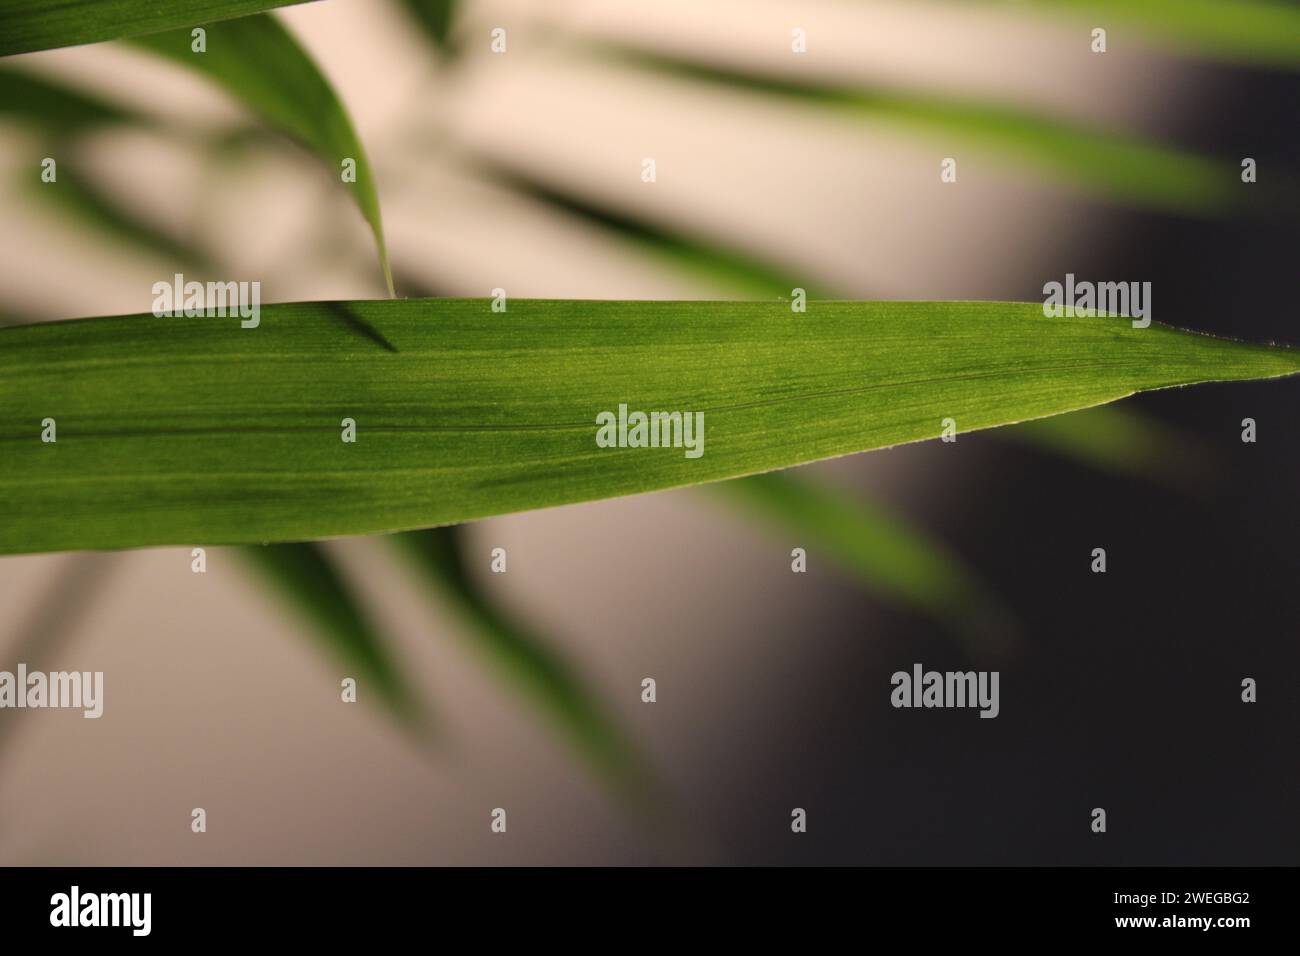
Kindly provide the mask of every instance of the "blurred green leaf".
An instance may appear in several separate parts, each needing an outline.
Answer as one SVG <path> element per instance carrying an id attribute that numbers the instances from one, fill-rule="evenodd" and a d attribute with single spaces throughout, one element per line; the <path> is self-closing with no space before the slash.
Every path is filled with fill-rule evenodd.
<path id="1" fill-rule="evenodd" d="M 401 722 L 415 731 L 422 710 L 343 575 L 320 545 L 309 543 L 288 543 L 245 547 L 239 550 L 260 573 L 259 579 L 272 585 L 311 624 L 311 630 L 346 667 L 354 668 L 358 687 L 358 701 L 373 691 Z"/>
<path id="2" fill-rule="evenodd" d="M 618 210 L 588 199 L 558 184 L 547 182 L 515 166 L 484 156 L 475 156 L 473 164 L 474 172 L 482 178 L 528 199 L 545 205 L 556 213 L 581 220 L 590 226 L 602 229 L 681 275 L 694 277 L 714 287 L 727 289 L 747 297 L 788 298 L 797 285 L 810 294 L 809 283 L 783 274 L 781 267 L 718 243 L 692 238 L 679 231 L 660 226 L 633 212 Z"/>
<path id="3" fill-rule="evenodd" d="M 6 660 L 26 663 L 32 670 L 51 669 L 63 648 L 86 620 L 87 615 L 104 592 L 112 576 L 124 565 L 112 555 L 99 553 L 75 553 L 61 559 L 58 572 L 24 619 L 15 623 L 14 632 L 19 636 L 16 644 L 2 648 Z M 22 725 L 11 712 L 0 723 L 0 753 Z M 11 620 L 14 612 L 7 608 Z"/>
<path id="4" fill-rule="evenodd" d="M 1229 207 L 1233 198 L 1241 195 L 1235 164 L 1131 139 L 1117 133 L 1090 130 L 1041 115 L 1032 115 L 997 105 L 899 93 L 814 85 L 745 69 L 619 46 L 597 45 L 589 52 L 599 57 L 691 83 L 709 83 L 733 91 L 786 99 L 804 106 L 818 106 L 842 114 L 888 121 L 918 134 L 939 136 L 945 144 L 961 142 L 1023 161 L 1049 176 L 1062 178 L 1099 195 L 1138 206 L 1184 213 L 1219 213 Z"/>
<path id="5" fill-rule="evenodd" d="M 717 489 L 760 517 L 784 527 L 797 537 L 790 539 L 794 546 L 804 547 L 812 564 L 827 555 L 870 590 L 927 612 L 964 637 L 983 646 L 1004 645 L 1013 634 L 1014 625 L 1009 614 L 959 560 L 911 526 L 857 496 L 849 496 L 829 486 L 787 473 L 768 473 L 719 484 Z"/>
<path id="6" fill-rule="evenodd" d="M 248 15 L 275 8 L 302 3 L 309 0 L 130 0 L 6 0 L 0 7 L 0 56 L 50 49 L 136 36 Z"/>
<path id="7" fill-rule="evenodd" d="M 35 172 L 23 176 L 20 186 L 29 196 L 81 225 L 100 232 L 105 238 L 151 253 L 186 271 L 209 271 L 212 263 L 206 253 L 192 244 L 171 236 L 144 220 L 81 174 L 67 161 L 59 164 L 55 182 L 42 182 Z"/>
<path id="8" fill-rule="evenodd" d="M 1190 438 L 1156 419 L 1125 408 L 1103 406 L 1053 418 L 1027 422 L 999 431 L 1001 437 L 1045 448 L 1105 472 L 1157 480 L 1164 483 L 1191 486 L 1207 480 L 1212 466 L 1205 451 Z"/>
<path id="9" fill-rule="evenodd" d="M 143 116 L 120 106 L 27 71 L 0 66 L 0 116 L 44 128 L 58 130 L 65 133 L 80 132 L 100 125 L 127 122 L 143 123 L 148 121 Z"/>
<path id="10" fill-rule="evenodd" d="M 1074 16 L 1082 26 L 1107 28 L 1110 44 L 1122 43 L 1122 28 L 1130 24 L 1152 41 L 1171 44 L 1180 49 L 1226 60 L 1295 69 L 1300 63 L 1300 7 L 1292 2 L 1272 2 L 1268 0 L 1038 0 L 1033 6 L 1051 17 Z M 1027 7 L 1022 1 L 1015 5 L 1021 11 Z"/>
<path id="11" fill-rule="evenodd" d="M 649 780 L 633 747 L 574 670 L 524 625 L 498 609 L 475 582 L 466 565 L 462 532 L 457 526 L 391 535 L 390 540 L 419 570 L 424 580 L 434 584 L 453 604 L 457 613 L 471 629 L 475 648 L 554 722 L 587 760 L 613 784 L 633 794 Z"/>
<path id="12" fill-rule="evenodd" d="M 447 55 L 452 55 L 456 52 L 452 35 L 453 24 L 461 5 L 459 0 L 399 0 L 400 5 L 413 17 L 438 50 Z"/>
<path id="13" fill-rule="evenodd" d="M 726 479 L 938 436 L 947 417 L 967 432 L 1095 406 L 1142 390 L 1202 382 L 1270 378 L 1300 372 L 1300 351 L 1235 342 L 1112 316 L 1044 318 L 1041 302 L 810 302 L 805 315 L 779 303 L 513 299 L 505 312 L 493 312 L 491 300 L 397 300 L 262 305 L 257 329 L 240 328 L 240 319 L 138 315 L 0 328 L 0 552 L 301 540 L 437 526 L 498 514 Z M 690 458 L 678 432 L 676 447 L 631 449 L 597 445 L 598 418 L 620 408 L 707 415 L 700 456 Z M 58 420 L 58 444 L 41 442 L 39 423 L 48 416 Z M 340 441 L 343 418 L 356 421 L 356 443 Z"/>
<path id="14" fill-rule="evenodd" d="M 290 33 L 272 15 L 262 14 L 208 25 L 206 53 L 192 53 L 189 31 L 175 31 L 138 38 L 133 43 L 203 73 L 277 129 L 292 137 L 320 158 L 353 197 L 374 234 L 389 294 L 393 295 L 393 283 L 384 239 L 379 201 L 370 164 L 345 109 L 325 77 Z M 346 184 L 342 179 L 342 163 L 349 159 L 355 162 L 356 182 Z"/>

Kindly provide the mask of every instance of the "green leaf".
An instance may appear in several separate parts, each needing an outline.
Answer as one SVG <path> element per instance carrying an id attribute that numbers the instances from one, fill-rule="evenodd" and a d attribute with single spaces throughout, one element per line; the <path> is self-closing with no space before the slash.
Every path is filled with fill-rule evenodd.
<path id="1" fill-rule="evenodd" d="M 192 53 L 189 31 L 173 31 L 140 38 L 132 42 L 204 74 L 259 115 L 267 123 L 298 141 L 323 161 L 331 172 L 351 193 L 373 233 L 390 296 L 394 290 L 384 237 L 379 202 L 371 166 L 343 105 L 318 67 L 287 30 L 272 16 L 263 14 L 207 25 L 206 53 Z M 356 182 L 342 182 L 342 165 L 348 158 L 355 161 Z"/>
<path id="2" fill-rule="evenodd" d="M 1213 468 L 1207 452 L 1192 439 L 1158 420 L 1131 410 L 1108 406 L 1022 424 L 1002 431 L 1002 437 L 1048 449 L 1105 472 L 1157 480 L 1169 484 L 1193 486 L 1209 478 Z"/>
<path id="3" fill-rule="evenodd" d="M 473 644 L 500 672 L 532 700 L 564 732 L 584 757 L 615 786 L 633 792 L 634 786 L 648 783 L 648 777 L 630 742 L 625 739 L 594 695 L 584 685 L 577 672 L 523 625 L 498 609 L 475 582 L 467 569 L 460 528 L 447 527 L 394 535 L 389 539 L 443 595 L 453 602 L 456 611 L 471 630 Z"/>
<path id="4" fill-rule="evenodd" d="M 752 297 L 784 297 L 795 287 L 808 282 L 781 275 L 781 267 L 750 256 L 737 249 L 707 243 L 674 229 L 661 226 L 634 211 L 612 209 L 559 183 L 548 182 L 485 155 L 472 157 L 476 174 L 529 200 L 545 204 L 554 214 L 572 217 L 606 233 L 611 241 L 622 241 L 661 261 L 664 266 L 705 281 L 720 294 L 734 293 Z M 1141 414 L 1112 407 L 1099 408 L 1040 420 L 1000 431 L 1005 438 L 1047 448 L 1101 470 L 1184 484 L 1203 478 L 1209 471 L 1203 450 L 1168 427 Z M 430 296 L 446 294 L 436 290 L 418 292 L 412 287 L 412 294 Z M 408 275 L 404 287 L 426 284 Z"/>
<path id="5" fill-rule="evenodd" d="M 25 174 L 20 186 L 31 198 L 81 225 L 97 231 L 105 238 L 157 256 L 178 268 L 210 273 L 211 261 L 204 251 L 153 226 L 81 174 L 70 163 L 64 162 L 58 166 L 56 181 L 44 183 L 33 173 Z M 29 167 L 33 170 L 40 168 L 37 162 Z"/>
<path id="6" fill-rule="evenodd" d="M 1089 26 L 1109 26 L 1112 44 L 1125 26 L 1131 24 L 1145 37 L 1189 51 L 1230 61 L 1291 68 L 1300 66 L 1300 8 L 1296 4 L 1270 0 L 1105 0 L 1040 0 L 1037 6 L 1045 14 L 1056 17 L 1068 15 Z"/>
<path id="7" fill-rule="evenodd" d="M 258 579 L 271 584 L 310 624 L 314 635 L 322 639 L 343 664 L 356 672 L 345 675 L 357 677 L 359 701 L 372 691 L 401 721 L 414 729 L 421 709 L 343 575 L 320 545 L 308 543 L 290 543 L 250 547 L 239 549 L 259 571 Z"/>
<path id="8" fill-rule="evenodd" d="M 850 572 L 867 589 L 928 612 L 957 633 L 980 645 L 1003 644 L 1013 631 L 1010 616 L 961 562 L 913 527 L 859 497 L 852 497 L 821 483 L 781 473 L 769 473 L 726 482 L 718 487 L 747 509 L 799 536 L 793 543 L 808 550 L 814 562 L 825 556 Z"/>
<path id="9" fill-rule="evenodd" d="M 450 55 L 456 52 L 452 39 L 452 28 L 459 11 L 460 3 L 456 0 L 399 0 L 400 5 L 407 11 L 430 39 L 438 50 L 445 54 Z"/>
<path id="10" fill-rule="evenodd" d="M 487 181 L 547 207 L 552 213 L 571 217 L 607 233 L 611 241 L 621 241 L 680 275 L 689 276 L 752 298 L 789 296 L 795 287 L 808 289 L 809 283 L 785 273 L 782 267 L 722 244 L 696 239 L 680 231 L 656 224 L 637 212 L 618 210 L 589 199 L 558 182 L 548 182 L 522 169 L 485 155 L 475 155 L 472 160 L 474 173 Z"/>
<path id="11" fill-rule="evenodd" d="M 27 616 L 15 621 L 14 612 L 10 609 L 8 626 L 16 637 L 16 641 L 7 641 L 5 647 L 6 661 L 26 663 L 31 670 L 52 670 L 70 642 L 85 625 L 88 614 L 105 593 L 113 575 L 124 565 L 107 554 L 79 553 L 69 555 L 60 560 L 58 572 Z M 0 755 L 23 725 L 15 713 L 0 722 Z"/>
<path id="12" fill-rule="evenodd" d="M 137 36 L 244 16 L 275 8 L 303 3 L 309 0 L 153 0 L 145 4 L 137 0 L 6 0 L 0 11 L 0 57 L 9 55 Z"/>
<path id="13" fill-rule="evenodd" d="M 545 204 L 554 214 L 570 216 L 606 233 L 611 241 L 622 241 L 661 261 L 664 266 L 705 281 L 720 295 L 735 293 L 750 297 L 783 297 L 796 286 L 808 286 L 807 281 L 782 276 L 780 266 L 762 261 L 736 249 L 706 243 L 676 230 L 659 226 L 637 212 L 612 209 L 559 184 L 547 182 L 488 157 L 474 156 L 474 170 L 488 180 L 530 200 Z M 1001 431 L 1006 438 L 1049 449 L 1102 470 L 1179 483 L 1203 477 L 1208 471 L 1202 450 L 1163 424 L 1134 412 L 1103 407 L 1041 420 Z M 403 287 L 423 284 L 409 276 Z M 439 290 L 417 293 L 425 296 L 444 295 Z"/>
<path id="14" fill-rule="evenodd" d="M 145 123 L 145 118 L 116 104 L 26 71 L 0 66 L 0 117 L 65 132 L 80 132 L 96 126 L 126 122 Z"/>
<path id="15" fill-rule="evenodd" d="M 1040 303 L 956 302 L 812 302 L 802 315 L 779 303 L 513 300 L 504 313 L 477 299 L 295 303 L 263 307 L 258 328 L 243 329 L 238 318 L 125 316 L 0 329 L 0 553 L 208 542 L 216 544 L 308 539 L 449 524 L 495 514 L 719 480 L 940 435 L 946 417 L 964 432 L 1095 406 L 1143 390 L 1200 382 L 1267 378 L 1300 372 L 1300 352 L 1212 338 L 1154 324 L 1142 330 L 1120 317 L 1045 318 Z M 683 448 L 598 448 L 596 418 L 624 404 L 632 411 L 705 413 L 704 454 L 690 459 Z M 57 444 L 40 441 L 45 418 L 57 419 Z M 341 441 L 342 419 L 356 420 L 357 442 Z"/>
<path id="16" fill-rule="evenodd" d="M 890 122 L 914 135 L 933 137 L 946 144 L 956 141 L 1022 162 L 1048 177 L 1063 179 L 1087 191 L 1139 207 L 1183 213 L 1220 213 L 1242 197 L 1237 167 L 1231 163 L 1129 138 L 1114 132 L 1091 129 L 996 104 L 895 92 L 817 85 L 731 65 L 722 65 L 619 46 L 596 44 L 589 50 L 594 56 L 695 84 L 708 83 L 737 92 L 784 99 L 805 107 L 818 107 L 841 115 Z"/>

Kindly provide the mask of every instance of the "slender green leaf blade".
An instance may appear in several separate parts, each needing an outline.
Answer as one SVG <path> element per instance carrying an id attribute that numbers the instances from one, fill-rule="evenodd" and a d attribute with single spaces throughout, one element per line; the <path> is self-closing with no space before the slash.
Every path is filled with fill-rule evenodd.
<path id="1" fill-rule="evenodd" d="M 33 200 L 77 223 L 97 232 L 105 238 L 160 257 L 177 268 L 210 272 L 212 263 L 206 252 L 186 240 L 172 236 L 137 214 L 81 173 L 66 161 L 58 169 L 57 180 L 47 183 L 30 174 L 25 175 L 19 185 Z M 39 163 L 33 163 L 31 169 L 39 168 Z"/>
<path id="2" fill-rule="evenodd" d="M 982 583 L 942 546 L 929 540 L 922 532 L 864 499 L 788 473 L 769 473 L 727 482 L 718 487 L 748 510 L 800 536 L 795 544 L 806 547 L 816 560 L 825 555 L 852 574 L 867 589 L 925 611 L 974 642 L 1002 641 L 1010 634 L 1011 618 Z"/>
<path id="3" fill-rule="evenodd" d="M 113 575 L 123 566 L 108 554 L 78 553 L 62 558 L 57 576 L 41 596 L 29 616 L 16 624 L 17 644 L 6 644 L 5 652 L 8 660 L 25 662 L 32 669 L 51 669 L 105 591 Z M 0 722 L 0 755 L 23 725 L 8 714 L 7 719 Z"/>
<path id="4" fill-rule="evenodd" d="M 313 634 L 321 639 L 344 665 L 356 671 L 345 675 L 357 677 L 359 700 L 371 692 L 404 722 L 412 725 L 420 712 L 415 698 L 342 573 L 320 545 L 308 542 L 245 547 L 241 551 L 259 573 L 259 579 L 271 584 L 310 624 Z"/>
<path id="5" fill-rule="evenodd" d="M 128 122 L 146 122 L 144 117 L 109 101 L 24 70 L 0 66 L 0 118 L 8 118 L 67 133 L 80 132 L 101 125 Z"/>
<path id="6" fill-rule="evenodd" d="M 1036 7 L 1049 16 L 1069 16 L 1093 26 L 1117 24 L 1121 30 L 1131 24 L 1152 40 L 1223 60 L 1291 68 L 1300 67 L 1300 5 L 1278 0 L 1113 0 L 1038 0 Z M 1111 26 L 1112 36 L 1117 32 L 1117 26 Z"/>
<path id="7" fill-rule="evenodd" d="M 515 300 L 496 313 L 488 300 L 389 300 L 264 306 L 256 329 L 231 318 L 139 315 L 0 329 L 0 552 L 309 539 L 449 524 L 495 514 L 719 480 L 940 435 L 946 417 L 964 432 L 1090 407 L 1143 390 L 1200 382 L 1268 378 L 1300 371 L 1300 352 L 1191 334 L 1155 324 L 1140 330 L 1121 317 L 1044 318 L 1041 303 L 955 302 L 814 302 L 799 316 L 782 303 Z M 705 421 L 701 456 L 675 448 L 602 447 L 596 443 L 598 415 L 627 411 L 703 413 Z M 46 418 L 57 420 L 57 443 L 40 440 Z M 356 442 L 343 442 L 342 420 L 356 421 Z"/>
<path id="8" fill-rule="evenodd" d="M 459 13 L 460 3 L 456 0 L 398 0 L 405 9 L 443 55 L 454 55 L 456 51 L 452 35 L 453 25 Z"/>
<path id="9" fill-rule="evenodd" d="M 620 732 L 594 694 L 585 685 L 575 670 L 524 625 L 498 608 L 474 582 L 466 565 L 460 528 L 444 527 L 395 535 L 389 539 L 444 596 L 448 597 L 471 630 L 476 648 L 539 707 L 560 728 L 595 769 L 620 788 L 647 781 L 646 772 L 629 741 Z"/>
<path id="10" fill-rule="evenodd" d="M 343 104 L 321 71 L 289 32 L 269 13 L 207 25 L 206 52 L 192 52 L 189 32 L 183 30 L 149 35 L 132 42 L 202 73 L 253 110 L 270 125 L 293 138 L 319 157 L 352 195 L 374 235 L 389 294 L 394 290 L 384 237 L 379 201 L 372 169 Z M 355 161 L 355 183 L 343 179 L 343 162 Z"/>
<path id="11" fill-rule="evenodd" d="M 254 14 L 275 8 L 303 3 L 309 0 L 154 0 L 145 4 L 135 0 L 7 0 L 0 7 L 0 57 L 9 55 L 137 36 Z"/>
<path id="12" fill-rule="evenodd" d="M 1109 473 L 1137 477 L 1191 487 L 1208 480 L 1213 472 L 1213 464 L 1206 450 L 1191 437 L 1157 419 L 1120 407 L 1104 406 L 1053 418 L 1029 422 L 998 432 L 1002 437 L 1043 448 Z"/>
<path id="13" fill-rule="evenodd" d="M 714 287 L 719 295 L 733 294 L 749 298 L 782 297 L 805 281 L 782 276 L 779 266 L 768 264 L 737 249 L 718 246 L 652 222 L 633 211 L 613 209 L 561 185 L 544 182 L 523 171 L 504 166 L 485 157 L 475 157 L 475 170 L 495 183 L 549 207 L 555 214 L 573 217 L 607 234 L 612 240 L 623 241 L 681 273 L 692 275 Z M 1113 407 L 1102 407 L 1078 413 L 1043 419 L 1004 431 L 1004 437 L 1041 446 L 1104 470 L 1160 479 L 1204 477 L 1204 455 L 1191 443 L 1157 421 Z"/>
<path id="14" fill-rule="evenodd" d="M 613 241 L 621 241 L 673 271 L 747 298 L 774 298 L 791 295 L 796 286 L 810 289 L 807 280 L 796 279 L 780 266 L 729 245 L 691 236 L 685 231 L 659 224 L 633 210 L 615 209 L 562 184 L 541 179 L 518 166 L 481 154 L 472 157 L 473 171 L 487 181 L 547 207 L 553 215 L 569 217 L 601 230 Z"/>
<path id="15" fill-rule="evenodd" d="M 1234 163 L 1140 140 L 1111 131 L 1094 129 L 992 103 L 887 90 L 871 90 L 815 84 L 747 68 L 613 45 L 593 45 L 591 55 L 695 84 L 707 83 L 725 89 L 826 109 L 846 116 L 889 122 L 915 135 L 937 137 L 947 144 L 957 140 L 980 150 L 1005 156 L 1034 168 L 1047 177 L 1063 179 L 1084 190 L 1141 208 L 1155 208 L 1181 213 L 1216 214 L 1245 203 Z"/>
<path id="16" fill-rule="evenodd" d="M 697 277 L 725 295 L 730 293 L 748 298 L 782 297 L 805 281 L 782 276 L 781 267 L 757 259 L 740 250 L 716 245 L 653 222 L 632 210 L 616 210 L 563 186 L 544 181 L 484 156 L 475 156 L 474 170 L 493 182 L 550 208 L 554 214 L 572 217 L 604 232 L 613 240 L 625 242 L 680 273 Z M 1109 406 L 1036 421 L 1002 431 L 1004 437 L 1046 448 L 1103 470 L 1157 479 L 1183 481 L 1203 478 L 1207 470 L 1204 453 L 1193 443 L 1160 422 L 1132 411 Z M 442 294 L 430 291 L 421 295 Z"/>

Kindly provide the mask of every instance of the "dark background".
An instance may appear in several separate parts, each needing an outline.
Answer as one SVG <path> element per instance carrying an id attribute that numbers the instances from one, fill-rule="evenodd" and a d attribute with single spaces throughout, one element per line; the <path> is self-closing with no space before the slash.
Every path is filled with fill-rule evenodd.
<path id="1" fill-rule="evenodd" d="M 880 633 L 866 634 L 854 623 L 859 599 L 847 586 L 815 624 L 838 634 L 847 665 L 819 673 L 814 692 L 802 700 L 805 745 L 774 755 L 755 812 L 779 818 L 815 780 L 807 835 L 754 839 L 767 829 L 735 830 L 746 861 L 886 864 L 1294 865 L 1300 850 L 1298 728 L 1300 724 L 1297 559 L 1300 392 L 1286 381 L 1213 385 L 1135 396 L 1125 406 L 1174 424 L 1213 451 L 1218 477 L 1202 489 L 1174 489 L 1085 468 L 985 433 L 963 437 L 960 461 L 934 443 L 895 450 L 950 479 L 965 504 L 930 519 L 933 533 L 950 542 L 1007 600 L 1024 623 L 1023 647 L 1004 658 L 970 656 L 938 628 L 899 611 Z M 1051 274 L 1152 280 L 1155 320 L 1220 335 L 1300 346 L 1293 284 L 1300 230 L 1286 178 L 1300 167 L 1295 76 L 1199 67 L 1216 73 L 1205 85 L 1221 91 L 1199 116 L 1171 120 L 1163 134 L 1218 155 L 1255 157 L 1269 215 L 1218 223 L 1098 208 L 1115 240 L 1059 262 Z M 1001 669 L 1001 716 L 979 720 L 975 711 L 895 710 L 888 704 L 889 675 L 918 661 L 935 670 Z M 1092 548 L 1106 548 L 1108 573 L 1090 572 Z M 1090 832 L 1093 807 L 1107 810 L 1107 833 Z M 1242 444 L 1240 421 L 1256 419 L 1257 443 Z M 1259 684 L 1256 704 L 1240 700 L 1245 676 Z M 1039 288 L 1005 288 L 1007 299 L 1035 299 Z M 883 658 L 867 638 L 885 643 Z"/>

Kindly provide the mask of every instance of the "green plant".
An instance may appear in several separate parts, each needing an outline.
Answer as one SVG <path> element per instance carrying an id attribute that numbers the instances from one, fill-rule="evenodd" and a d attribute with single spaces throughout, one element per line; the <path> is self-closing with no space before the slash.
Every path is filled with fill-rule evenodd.
<path id="1" fill-rule="evenodd" d="M 1036 419 L 1021 435 L 1111 468 L 1134 467 L 1132 434 L 1157 435 L 1159 427 L 1132 416 L 1046 419 L 1148 388 L 1289 374 L 1299 368 L 1295 352 L 1209 339 L 1158 327 L 1137 331 L 1118 318 L 1047 320 L 1034 303 L 812 303 L 804 316 L 791 313 L 789 267 L 469 154 L 478 174 L 664 262 L 764 303 L 511 302 L 503 315 L 481 300 L 303 303 L 268 306 L 256 332 L 212 319 L 110 318 L 9 329 L 0 334 L 0 483 L 4 488 L 0 552 L 160 544 L 284 542 L 247 553 L 296 601 L 330 648 L 363 667 L 400 720 L 415 721 L 414 699 L 343 574 L 309 538 L 427 527 L 511 510 L 744 476 L 820 458 L 936 436 L 945 416 L 963 431 Z M 333 175 L 347 158 L 356 161 L 356 182 L 343 182 L 372 231 L 390 295 L 393 291 L 374 176 L 346 111 L 317 66 L 267 11 L 275 2 L 70 3 L 38 0 L 0 12 L 0 55 L 120 38 L 207 75 L 275 131 L 306 147 Z M 854 118 L 886 118 L 922 136 L 958 136 L 1112 202 L 1206 216 L 1232 208 L 1231 163 L 988 103 L 822 85 L 634 49 L 587 49 L 623 69 Z M 870 505 L 767 474 L 723 486 L 771 520 L 798 524 L 860 581 L 959 627 L 971 608 L 996 608 L 975 575 L 921 533 Z M 624 778 L 635 759 L 592 693 L 521 624 L 498 612 L 465 571 L 464 545 L 451 532 L 424 531 L 394 539 L 448 597 L 499 664 L 610 778 Z M 1295 14 L 1262 2 L 1214 8 L 1215 30 L 1189 30 L 1167 3 L 1108 5 L 1174 42 L 1293 67 L 1300 55 L 1283 30 Z M 61 147 L 92 127 L 156 123 L 114 102 L 17 70 L 2 71 L 0 108 Z M 626 401 L 638 408 L 707 412 L 709 449 L 700 461 L 670 454 L 633 462 L 594 445 L 592 415 Z M 208 256 L 138 218 L 71 165 L 55 190 L 35 190 L 105 234 L 202 269 Z M 406 2 L 444 61 L 456 57 L 455 4 Z M 44 417 L 58 420 L 57 449 L 35 441 Z M 343 417 L 356 420 L 361 444 L 344 445 L 337 434 Z M 189 27 L 205 21 L 208 49 L 195 57 Z M 167 376 L 177 366 L 190 373 L 183 384 Z"/>

